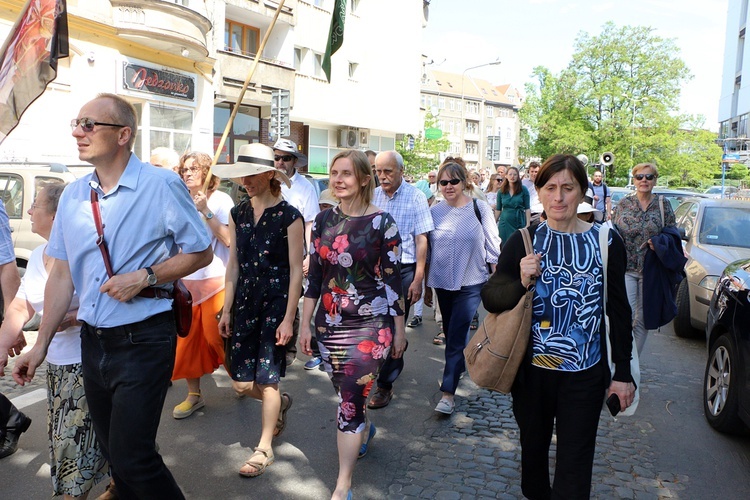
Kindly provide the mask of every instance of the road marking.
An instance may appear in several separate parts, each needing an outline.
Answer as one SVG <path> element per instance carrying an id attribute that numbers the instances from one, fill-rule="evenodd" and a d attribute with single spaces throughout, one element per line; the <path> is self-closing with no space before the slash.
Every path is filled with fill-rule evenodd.
<path id="1" fill-rule="evenodd" d="M 29 406 L 41 401 L 46 400 L 47 396 L 47 389 L 38 389 L 25 394 L 9 399 L 15 407 L 19 409 L 22 409 Z"/>

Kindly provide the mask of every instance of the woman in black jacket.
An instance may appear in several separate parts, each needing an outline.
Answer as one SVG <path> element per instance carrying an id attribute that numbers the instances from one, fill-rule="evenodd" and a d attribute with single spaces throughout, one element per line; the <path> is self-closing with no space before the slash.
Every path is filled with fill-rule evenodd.
<path id="1" fill-rule="evenodd" d="M 606 327 L 604 319 L 604 287 L 602 254 L 599 247 L 599 232 L 603 226 L 582 221 L 577 216 L 577 208 L 583 198 L 588 182 L 583 164 L 572 155 L 556 155 L 545 161 L 536 178 L 535 185 L 548 219 L 532 228 L 534 254 L 526 257 L 521 235 L 517 232 L 509 238 L 501 253 L 496 272 L 482 290 L 482 300 L 487 311 L 496 313 L 513 308 L 529 286 L 535 283 L 531 336 L 526 358 L 522 364 L 512 389 L 514 415 L 519 426 L 522 451 L 522 492 L 528 498 L 589 498 L 597 427 L 605 395 L 616 394 L 622 410 L 633 402 L 635 389 L 630 371 L 632 340 L 630 308 L 627 301 L 624 279 L 626 254 L 623 242 L 614 231 L 609 232 L 607 282 L 607 312 L 611 326 L 612 358 L 617 368 L 610 374 L 607 361 Z M 550 487 L 548 468 L 553 425 L 557 433 L 557 450 L 555 480 Z"/>

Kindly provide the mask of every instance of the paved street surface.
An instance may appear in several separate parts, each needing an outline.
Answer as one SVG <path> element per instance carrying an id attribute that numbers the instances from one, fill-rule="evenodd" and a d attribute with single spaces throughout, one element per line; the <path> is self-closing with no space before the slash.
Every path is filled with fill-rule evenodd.
<path id="1" fill-rule="evenodd" d="M 369 412 L 378 429 L 367 456 L 359 461 L 354 478 L 354 499 L 435 498 L 439 499 L 520 498 L 520 449 L 509 397 L 478 389 L 466 377 L 460 385 L 455 413 L 449 418 L 439 417 L 432 411 L 439 397 L 439 383 L 443 362 L 443 349 L 430 343 L 437 326 L 428 318 L 421 327 L 406 330 L 410 342 L 406 357 L 406 369 L 396 385 L 396 395 L 389 407 Z M 722 435 L 713 431 L 702 416 L 701 387 L 706 354 L 703 342 L 677 339 L 668 327 L 650 336 L 642 361 L 643 376 L 641 402 L 636 416 L 614 419 L 602 412 L 594 469 L 592 497 L 604 499 L 619 498 L 750 499 L 750 439 Z M 336 398 L 324 371 L 304 371 L 302 359 L 290 368 L 281 387 L 295 397 L 286 431 L 275 443 L 276 462 L 260 477 L 245 480 L 236 473 L 259 438 L 260 405 L 255 401 L 236 397 L 223 370 L 203 379 L 206 407 L 183 421 L 172 419 L 171 409 L 185 398 L 187 388 L 182 380 L 169 389 L 158 440 L 162 454 L 188 498 L 329 499 L 337 471 L 335 412 Z M 21 439 L 18 453 L 0 461 L 0 498 L 48 498 L 50 493 L 43 375 L 37 375 L 32 385 L 19 389 L 9 377 L 0 378 L 0 389 L 35 420 L 30 429 Z M 102 483 L 93 490 L 96 496 L 105 488 Z"/>

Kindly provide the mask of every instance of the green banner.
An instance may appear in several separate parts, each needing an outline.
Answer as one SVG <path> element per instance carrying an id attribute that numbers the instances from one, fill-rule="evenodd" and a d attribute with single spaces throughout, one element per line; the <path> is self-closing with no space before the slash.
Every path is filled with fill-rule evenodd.
<path id="1" fill-rule="evenodd" d="M 331 56 L 340 48 L 343 43 L 344 35 L 344 28 L 347 4 L 346 0 L 335 0 L 326 49 L 322 63 L 322 67 L 329 83 L 331 78 L 330 74 L 331 70 Z"/>

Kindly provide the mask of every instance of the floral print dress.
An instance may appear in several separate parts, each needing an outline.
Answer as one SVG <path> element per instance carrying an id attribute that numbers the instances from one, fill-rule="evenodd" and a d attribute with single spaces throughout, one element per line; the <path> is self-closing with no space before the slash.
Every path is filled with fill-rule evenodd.
<path id="1" fill-rule="evenodd" d="M 276 346 L 276 332 L 286 313 L 290 275 L 287 229 L 295 220 L 302 217 L 298 210 L 284 201 L 266 209 L 255 226 L 253 208 L 249 200 L 245 200 L 232 209 L 230 213 L 236 228 L 236 245 L 239 270 L 233 307 L 233 324 L 231 342 L 231 374 L 235 381 L 254 381 L 260 384 L 276 384 L 285 374 L 286 363 L 285 346 Z"/>
<path id="2" fill-rule="evenodd" d="M 383 212 L 357 217 L 346 216 L 335 207 L 317 215 L 312 230 L 310 254 L 309 285 L 304 297 L 322 300 L 315 317 L 315 333 L 323 359 L 339 398 L 338 427 L 342 432 L 356 433 L 364 430 L 366 398 L 392 345 L 394 328 L 393 316 L 402 316 L 404 308 L 400 270 L 401 239 L 394 219 L 387 213 Z"/>

